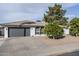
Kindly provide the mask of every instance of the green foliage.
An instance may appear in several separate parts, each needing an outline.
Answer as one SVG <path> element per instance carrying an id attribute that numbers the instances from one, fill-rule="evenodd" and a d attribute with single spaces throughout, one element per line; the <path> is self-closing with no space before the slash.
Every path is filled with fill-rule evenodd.
<path id="1" fill-rule="evenodd" d="M 62 5 L 58 4 L 55 4 L 54 7 L 48 7 L 49 10 L 45 13 L 47 14 L 44 14 L 44 21 L 48 23 L 56 23 L 60 25 L 66 25 L 67 21 L 68 18 L 64 17 L 64 16 L 66 12 L 66 10 L 62 9 Z"/>
<path id="2" fill-rule="evenodd" d="M 78 27 L 79 25 L 79 18 L 76 17 L 74 18 L 70 21 L 70 26 L 73 27 Z"/>
<path id="3" fill-rule="evenodd" d="M 70 21 L 70 35 L 77 36 L 79 36 L 79 18 L 76 17 L 74 18 Z"/>
<path id="4" fill-rule="evenodd" d="M 71 27 L 70 30 L 70 35 L 74 36 L 78 36 L 79 32 L 77 28 L 75 28 Z"/>
<path id="5" fill-rule="evenodd" d="M 63 33 L 63 28 L 55 24 L 54 24 L 48 23 L 50 24 L 47 24 L 44 28 L 45 35 L 46 33 L 48 37 L 57 38 L 58 38 L 62 37 L 64 32 Z"/>
<path id="6" fill-rule="evenodd" d="M 44 21 L 45 21 L 47 25 L 45 25 L 44 30 L 45 34 L 46 33 L 48 37 L 58 38 L 63 36 L 64 32 L 63 33 L 63 29 L 62 27 L 65 26 L 66 26 L 68 22 L 67 21 L 68 18 L 64 17 L 64 16 L 66 12 L 66 10 L 62 9 L 62 5 L 58 4 L 56 4 L 52 7 L 48 7 L 48 11 L 46 11 L 46 13 L 44 15 Z M 63 26 L 61 27 L 59 26 Z"/>

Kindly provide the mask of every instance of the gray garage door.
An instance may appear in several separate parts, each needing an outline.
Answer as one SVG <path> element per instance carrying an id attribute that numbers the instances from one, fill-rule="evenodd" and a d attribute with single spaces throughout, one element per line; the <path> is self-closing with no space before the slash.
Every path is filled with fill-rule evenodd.
<path id="1" fill-rule="evenodd" d="M 9 37 L 13 37 L 22 36 L 30 36 L 30 28 L 24 28 L 26 29 L 22 28 L 9 28 Z"/>
<path id="2" fill-rule="evenodd" d="M 30 36 L 30 28 L 26 28 L 25 33 L 26 31 L 25 36 Z"/>
<path id="3" fill-rule="evenodd" d="M 24 36 L 24 29 L 17 28 L 19 29 L 15 28 L 10 28 L 9 31 L 9 37 L 13 37 L 20 36 Z"/>

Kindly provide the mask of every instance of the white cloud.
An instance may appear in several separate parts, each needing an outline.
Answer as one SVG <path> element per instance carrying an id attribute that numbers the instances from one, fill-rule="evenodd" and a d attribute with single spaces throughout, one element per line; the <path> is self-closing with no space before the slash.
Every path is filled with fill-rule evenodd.
<path id="1" fill-rule="evenodd" d="M 34 3 L 29 4 L 31 3 L 28 4 L 28 3 L 23 4 L 25 3 L 21 4 L 0 4 L 0 20 L 3 20 L 5 22 L 15 21 L 20 20 L 25 20 L 26 18 L 26 20 L 30 19 L 39 20 L 37 19 L 42 19 L 43 15 L 46 11 L 48 8 L 48 6 L 52 6 L 55 4 L 51 3 L 40 3 L 34 4 L 36 3 L 32 4 Z M 62 3 L 63 7 L 67 9 L 67 8 L 72 7 L 77 5 L 78 4 L 73 4 L 69 3 L 71 4 L 66 3 L 68 4 L 63 3 L 63 5 Z M 71 18 L 75 16 L 76 15 L 65 15 L 70 18 Z"/>
<path id="2" fill-rule="evenodd" d="M 69 18 L 68 21 L 72 20 L 72 18 L 77 17 L 79 17 L 79 15 L 77 15 L 71 14 L 73 15 L 71 15 L 69 14 L 65 16 Z"/>
<path id="3" fill-rule="evenodd" d="M 72 7 L 77 5 L 77 3 L 63 3 L 62 6 L 63 8 L 67 8 Z"/>
<path id="4" fill-rule="evenodd" d="M 22 20 L 38 20 L 40 17 L 41 19 L 43 15 L 38 13 L 33 13 L 35 14 L 31 13 L 9 13 L 10 14 L 6 14 L 4 17 L 4 20 L 7 22 L 17 21 Z"/>
<path id="5" fill-rule="evenodd" d="M 75 15 L 66 15 L 66 17 L 75 17 Z"/>

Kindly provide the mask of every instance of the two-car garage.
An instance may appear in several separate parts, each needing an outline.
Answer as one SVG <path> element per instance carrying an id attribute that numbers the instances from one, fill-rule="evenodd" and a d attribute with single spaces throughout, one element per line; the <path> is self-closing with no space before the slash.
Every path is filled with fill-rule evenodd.
<path id="1" fill-rule="evenodd" d="M 30 36 L 30 27 L 24 28 L 20 28 L 22 27 L 18 28 L 8 28 L 8 36 L 11 37 L 24 36 Z"/>

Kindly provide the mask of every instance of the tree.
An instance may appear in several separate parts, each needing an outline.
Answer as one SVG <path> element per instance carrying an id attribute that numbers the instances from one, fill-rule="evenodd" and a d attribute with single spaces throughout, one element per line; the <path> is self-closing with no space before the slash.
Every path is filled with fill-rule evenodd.
<path id="1" fill-rule="evenodd" d="M 79 18 L 76 17 L 74 18 L 70 21 L 70 35 L 77 36 L 79 36 Z"/>
<path id="2" fill-rule="evenodd" d="M 48 37 L 54 38 L 58 38 L 62 37 L 64 32 L 63 33 L 63 28 L 55 24 L 50 23 L 48 24 L 44 27 L 44 31 L 46 35 L 47 34 Z"/>
<path id="3" fill-rule="evenodd" d="M 48 12 L 47 10 L 45 15 L 44 13 L 44 21 L 48 23 L 57 23 L 59 25 L 66 25 L 67 23 L 67 19 L 69 18 L 64 17 L 64 16 L 66 12 L 66 10 L 62 9 L 62 5 L 58 4 L 55 4 L 54 7 L 48 7 Z"/>
<path id="4" fill-rule="evenodd" d="M 64 34 L 63 29 L 60 25 L 64 26 L 63 25 L 65 26 L 67 23 L 67 19 L 69 19 L 64 16 L 66 12 L 66 10 L 62 9 L 62 5 L 58 4 L 56 4 L 52 7 L 48 7 L 48 11 L 46 11 L 46 13 L 44 15 L 44 19 L 42 20 L 44 20 L 46 24 L 44 28 L 44 31 L 47 35 L 49 37 L 59 38 L 59 37 L 63 36 L 63 32 Z"/>

